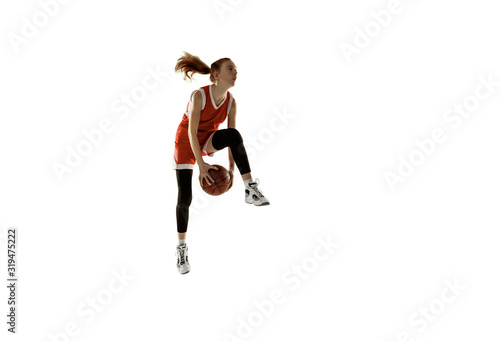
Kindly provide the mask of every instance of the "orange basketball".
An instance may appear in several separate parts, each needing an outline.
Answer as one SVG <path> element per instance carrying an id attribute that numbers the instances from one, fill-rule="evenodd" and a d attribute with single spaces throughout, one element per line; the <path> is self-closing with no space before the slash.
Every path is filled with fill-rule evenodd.
<path id="1" fill-rule="evenodd" d="M 210 169 L 209 172 L 210 175 L 214 181 L 211 185 L 206 182 L 205 179 L 202 179 L 202 188 L 207 194 L 217 196 L 225 193 L 228 189 L 232 181 L 229 173 L 223 166 L 219 165 L 213 165 L 219 168 L 217 169 Z"/>

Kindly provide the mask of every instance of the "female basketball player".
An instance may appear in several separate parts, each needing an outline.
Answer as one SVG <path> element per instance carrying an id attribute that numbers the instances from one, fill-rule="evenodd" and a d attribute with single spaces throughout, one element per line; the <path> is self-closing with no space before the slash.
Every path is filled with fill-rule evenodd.
<path id="1" fill-rule="evenodd" d="M 182 274 L 189 273 L 190 267 L 185 240 L 189 214 L 189 208 L 192 198 L 192 176 L 195 163 L 199 166 L 199 180 L 201 185 L 203 178 L 210 184 L 214 181 L 210 175 L 209 170 L 216 167 L 204 162 L 202 156 L 211 156 L 219 150 L 228 147 L 229 169 L 232 183 L 235 162 L 242 177 L 245 187 L 245 202 L 257 206 L 270 205 L 269 201 L 257 187 L 259 183 L 258 179 L 253 180 L 246 151 L 240 134 L 236 128 L 236 102 L 228 89 L 234 86 L 237 76 L 237 70 L 235 64 L 228 58 L 223 58 L 216 61 L 209 67 L 198 57 L 185 52 L 183 56 L 177 60 L 175 71 L 184 73 L 184 79 L 191 78 L 194 73 L 209 74 L 212 84 L 200 88 L 192 92 L 190 100 L 176 133 L 174 157 L 174 168 L 176 172 L 178 188 L 178 199 L 176 208 L 177 228 L 179 242 L 176 249 L 178 271 Z M 228 128 L 218 130 L 219 125 L 224 122 L 227 116 Z"/>

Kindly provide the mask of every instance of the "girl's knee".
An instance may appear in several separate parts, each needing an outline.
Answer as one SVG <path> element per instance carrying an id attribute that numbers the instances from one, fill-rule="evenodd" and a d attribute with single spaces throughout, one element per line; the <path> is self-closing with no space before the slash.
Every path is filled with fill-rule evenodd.
<path id="1" fill-rule="evenodd" d="M 180 193 L 179 197 L 178 195 L 178 199 L 177 203 L 180 207 L 189 208 L 190 205 L 192 201 L 192 194 L 190 193 Z"/>
<path id="2" fill-rule="evenodd" d="M 228 128 L 228 131 L 229 137 L 232 143 L 238 144 L 242 142 L 243 142 L 242 136 L 241 135 L 239 131 L 235 128 Z"/>

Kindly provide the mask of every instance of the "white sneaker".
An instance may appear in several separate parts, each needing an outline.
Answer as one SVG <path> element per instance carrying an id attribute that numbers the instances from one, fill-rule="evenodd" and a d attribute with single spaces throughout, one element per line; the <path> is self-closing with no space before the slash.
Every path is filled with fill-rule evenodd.
<path id="1" fill-rule="evenodd" d="M 269 201 L 258 188 L 258 184 L 260 183 L 259 179 L 255 179 L 255 182 L 253 182 L 249 183 L 249 188 L 245 188 L 245 202 L 249 204 L 253 204 L 256 206 L 260 206 L 269 205 L 270 203 Z"/>
<path id="2" fill-rule="evenodd" d="M 181 274 L 185 274 L 189 272 L 190 270 L 190 265 L 188 259 L 188 249 L 186 244 L 182 244 L 184 245 L 177 245 L 176 251 L 177 261 L 177 267 L 180 273 Z"/>

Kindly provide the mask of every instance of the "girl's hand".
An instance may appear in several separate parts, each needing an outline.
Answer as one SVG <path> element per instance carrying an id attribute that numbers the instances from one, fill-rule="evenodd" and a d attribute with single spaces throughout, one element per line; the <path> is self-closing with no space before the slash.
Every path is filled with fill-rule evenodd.
<path id="1" fill-rule="evenodd" d="M 209 171 L 211 169 L 218 169 L 217 167 L 206 163 L 199 163 L 199 167 L 200 173 L 199 178 L 200 184 L 203 188 L 203 179 L 210 185 L 214 182 L 213 178 L 210 176 Z"/>
<path id="2" fill-rule="evenodd" d="M 233 173 L 233 169 L 229 169 L 228 171 L 230 176 L 230 184 L 227 190 L 228 190 L 232 187 L 233 183 L 234 176 Z"/>

